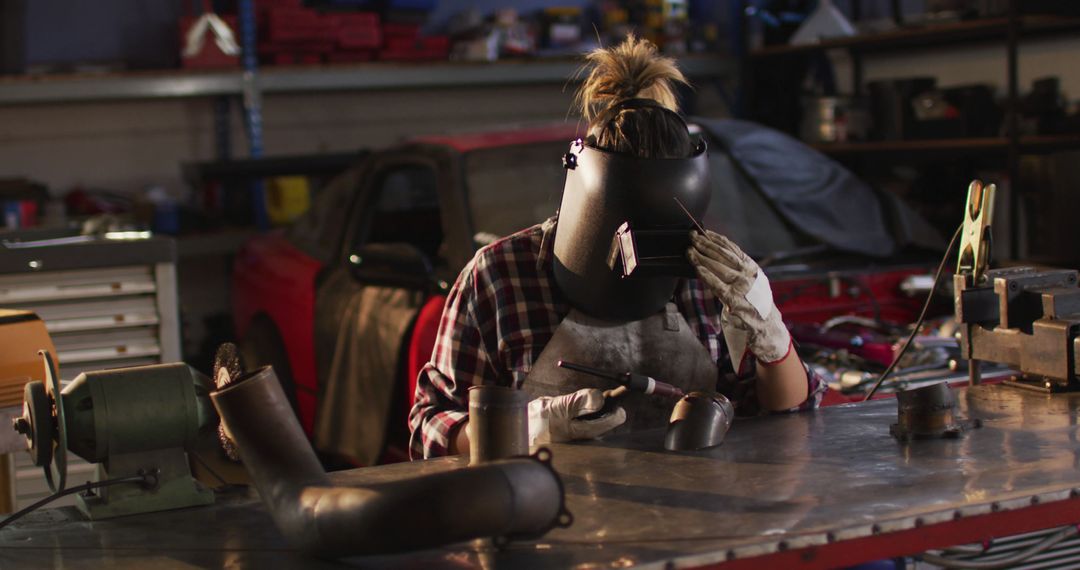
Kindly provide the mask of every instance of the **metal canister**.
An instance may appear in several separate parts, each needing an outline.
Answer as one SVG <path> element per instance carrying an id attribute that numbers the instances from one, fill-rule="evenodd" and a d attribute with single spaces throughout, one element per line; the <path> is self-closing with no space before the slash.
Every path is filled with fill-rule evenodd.
<path id="1" fill-rule="evenodd" d="M 897 392 L 898 422 L 890 426 L 890 433 L 899 440 L 904 441 L 915 439 L 957 437 L 968 429 L 982 427 L 979 419 L 969 420 L 960 417 L 956 410 L 957 406 L 954 394 L 946 381 L 928 386 Z"/>
<path id="2" fill-rule="evenodd" d="M 800 137 L 806 143 L 822 143 L 845 142 L 852 140 L 866 140 L 870 125 L 870 117 L 863 99 L 843 96 L 822 96 L 820 97 L 807 97 L 802 100 L 803 114 L 800 129 Z"/>
<path id="3" fill-rule="evenodd" d="M 469 389 L 469 420 L 468 427 L 470 454 L 470 464 L 476 464 L 528 454 L 528 415 L 527 411 L 529 396 L 525 391 L 499 386 L 474 386 Z"/>

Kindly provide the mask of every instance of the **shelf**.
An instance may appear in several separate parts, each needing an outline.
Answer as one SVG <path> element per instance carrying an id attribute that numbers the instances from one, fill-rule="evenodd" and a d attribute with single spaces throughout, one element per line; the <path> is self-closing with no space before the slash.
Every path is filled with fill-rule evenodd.
<path id="1" fill-rule="evenodd" d="M 208 180 L 241 181 L 267 177 L 296 175 L 313 176 L 334 176 L 359 161 L 368 154 L 368 150 L 359 150 L 354 152 L 280 156 L 268 156 L 256 159 L 246 158 L 223 161 L 210 161 L 182 163 L 181 171 L 185 180 L 192 185 L 199 185 Z"/>
<path id="2" fill-rule="evenodd" d="M 765 58 L 803 54 L 830 49 L 847 49 L 858 52 L 872 52 L 914 47 L 918 48 L 971 41 L 1000 39 L 1004 45 L 1009 23 L 1007 18 L 988 18 L 984 19 L 897 29 L 885 32 L 830 39 L 811 45 L 775 45 L 752 51 L 751 58 Z M 1071 18 L 1041 15 L 1021 16 L 1020 33 L 1024 36 L 1038 36 L 1080 30 L 1080 18 Z"/>
<path id="3" fill-rule="evenodd" d="M 855 142 L 843 143 L 817 143 L 809 145 L 820 152 L 833 156 L 900 154 L 913 154 L 948 153 L 953 155 L 986 153 L 1003 154 L 1008 153 L 1009 139 L 1001 137 L 977 138 Z M 1022 137 L 1020 143 L 1020 152 L 1030 154 L 1047 153 L 1061 150 L 1080 149 L 1080 133 L 1069 135 L 1047 135 Z"/>
<path id="4" fill-rule="evenodd" d="M 178 255 L 181 259 L 195 257 L 218 256 L 226 256 L 236 254 L 247 240 L 259 234 L 257 230 L 250 228 L 231 228 L 214 231 L 181 235 L 176 238 Z"/>
<path id="5" fill-rule="evenodd" d="M 380 63 L 285 67 L 266 67 L 257 76 L 258 87 L 264 94 L 467 86 L 482 85 L 503 86 L 566 82 L 577 73 L 582 64 L 580 60 L 560 59 L 478 63 L 439 62 L 416 64 Z M 177 70 L 166 71 L 0 77 L 0 105 L 183 98 L 242 94 L 244 83 L 241 71 L 198 71 Z M 694 56 L 680 59 L 680 66 L 689 77 L 700 78 L 724 77 L 734 74 L 736 63 L 729 58 L 718 56 Z"/>

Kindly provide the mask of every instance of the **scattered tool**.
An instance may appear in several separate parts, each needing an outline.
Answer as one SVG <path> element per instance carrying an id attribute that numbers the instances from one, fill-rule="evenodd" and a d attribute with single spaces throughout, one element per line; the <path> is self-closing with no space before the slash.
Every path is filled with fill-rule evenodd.
<path id="1" fill-rule="evenodd" d="M 612 380 L 632 391 L 650 395 L 666 396 L 676 398 L 684 397 L 684 392 L 675 386 L 656 380 L 648 376 L 631 372 L 620 373 L 612 372 L 560 360 L 556 363 L 560 367 L 590 375 Z"/>

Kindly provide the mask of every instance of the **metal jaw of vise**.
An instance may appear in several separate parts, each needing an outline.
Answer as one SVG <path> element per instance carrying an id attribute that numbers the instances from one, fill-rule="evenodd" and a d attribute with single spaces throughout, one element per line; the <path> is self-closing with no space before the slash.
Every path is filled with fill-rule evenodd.
<path id="1" fill-rule="evenodd" d="M 1080 347 L 1080 291 L 1077 271 L 1028 267 L 988 269 L 990 254 L 989 232 L 993 211 L 994 185 L 985 186 L 975 180 L 969 187 L 957 272 L 954 276 L 955 317 L 959 326 L 961 355 L 969 360 L 969 374 L 972 385 L 979 383 L 979 361 L 986 360 L 1010 365 L 1021 371 L 1023 376 L 1014 381 L 1015 385 L 1053 392 L 1080 390 L 1076 355 Z"/>
<path id="2" fill-rule="evenodd" d="M 82 373 L 61 392 L 59 376 L 50 354 L 42 350 L 46 382 L 34 381 L 26 384 L 24 395 L 24 415 L 14 421 L 14 429 L 24 435 L 35 465 L 43 468 L 52 492 L 61 492 L 66 486 L 67 451 L 99 465 L 98 474 L 100 480 L 152 473 L 155 484 L 122 483 L 77 496 L 77 506 L 90 520 L 214 503 L 214 494 L 192 478 L 186 452 L 195 442 L 200 430 L 217 425 L 217 416 L 209 400 L 209 380 L 183 363 L 126 368 Z"/>

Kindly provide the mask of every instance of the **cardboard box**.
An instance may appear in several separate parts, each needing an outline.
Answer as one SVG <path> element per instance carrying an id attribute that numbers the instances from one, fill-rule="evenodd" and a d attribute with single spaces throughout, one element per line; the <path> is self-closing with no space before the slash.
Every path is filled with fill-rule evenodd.
<path id="1" fill-rule="evenodd" d="M 24 385 L 33 380 L 45 381 L 44 365 L 38 350 L 48 350 L 56 360 L 56 351 L 43 321 L 32 311 L 0 309 L 0 347 L 4 347 L 0 355 L 0 407 L 22 406 Z"/>

